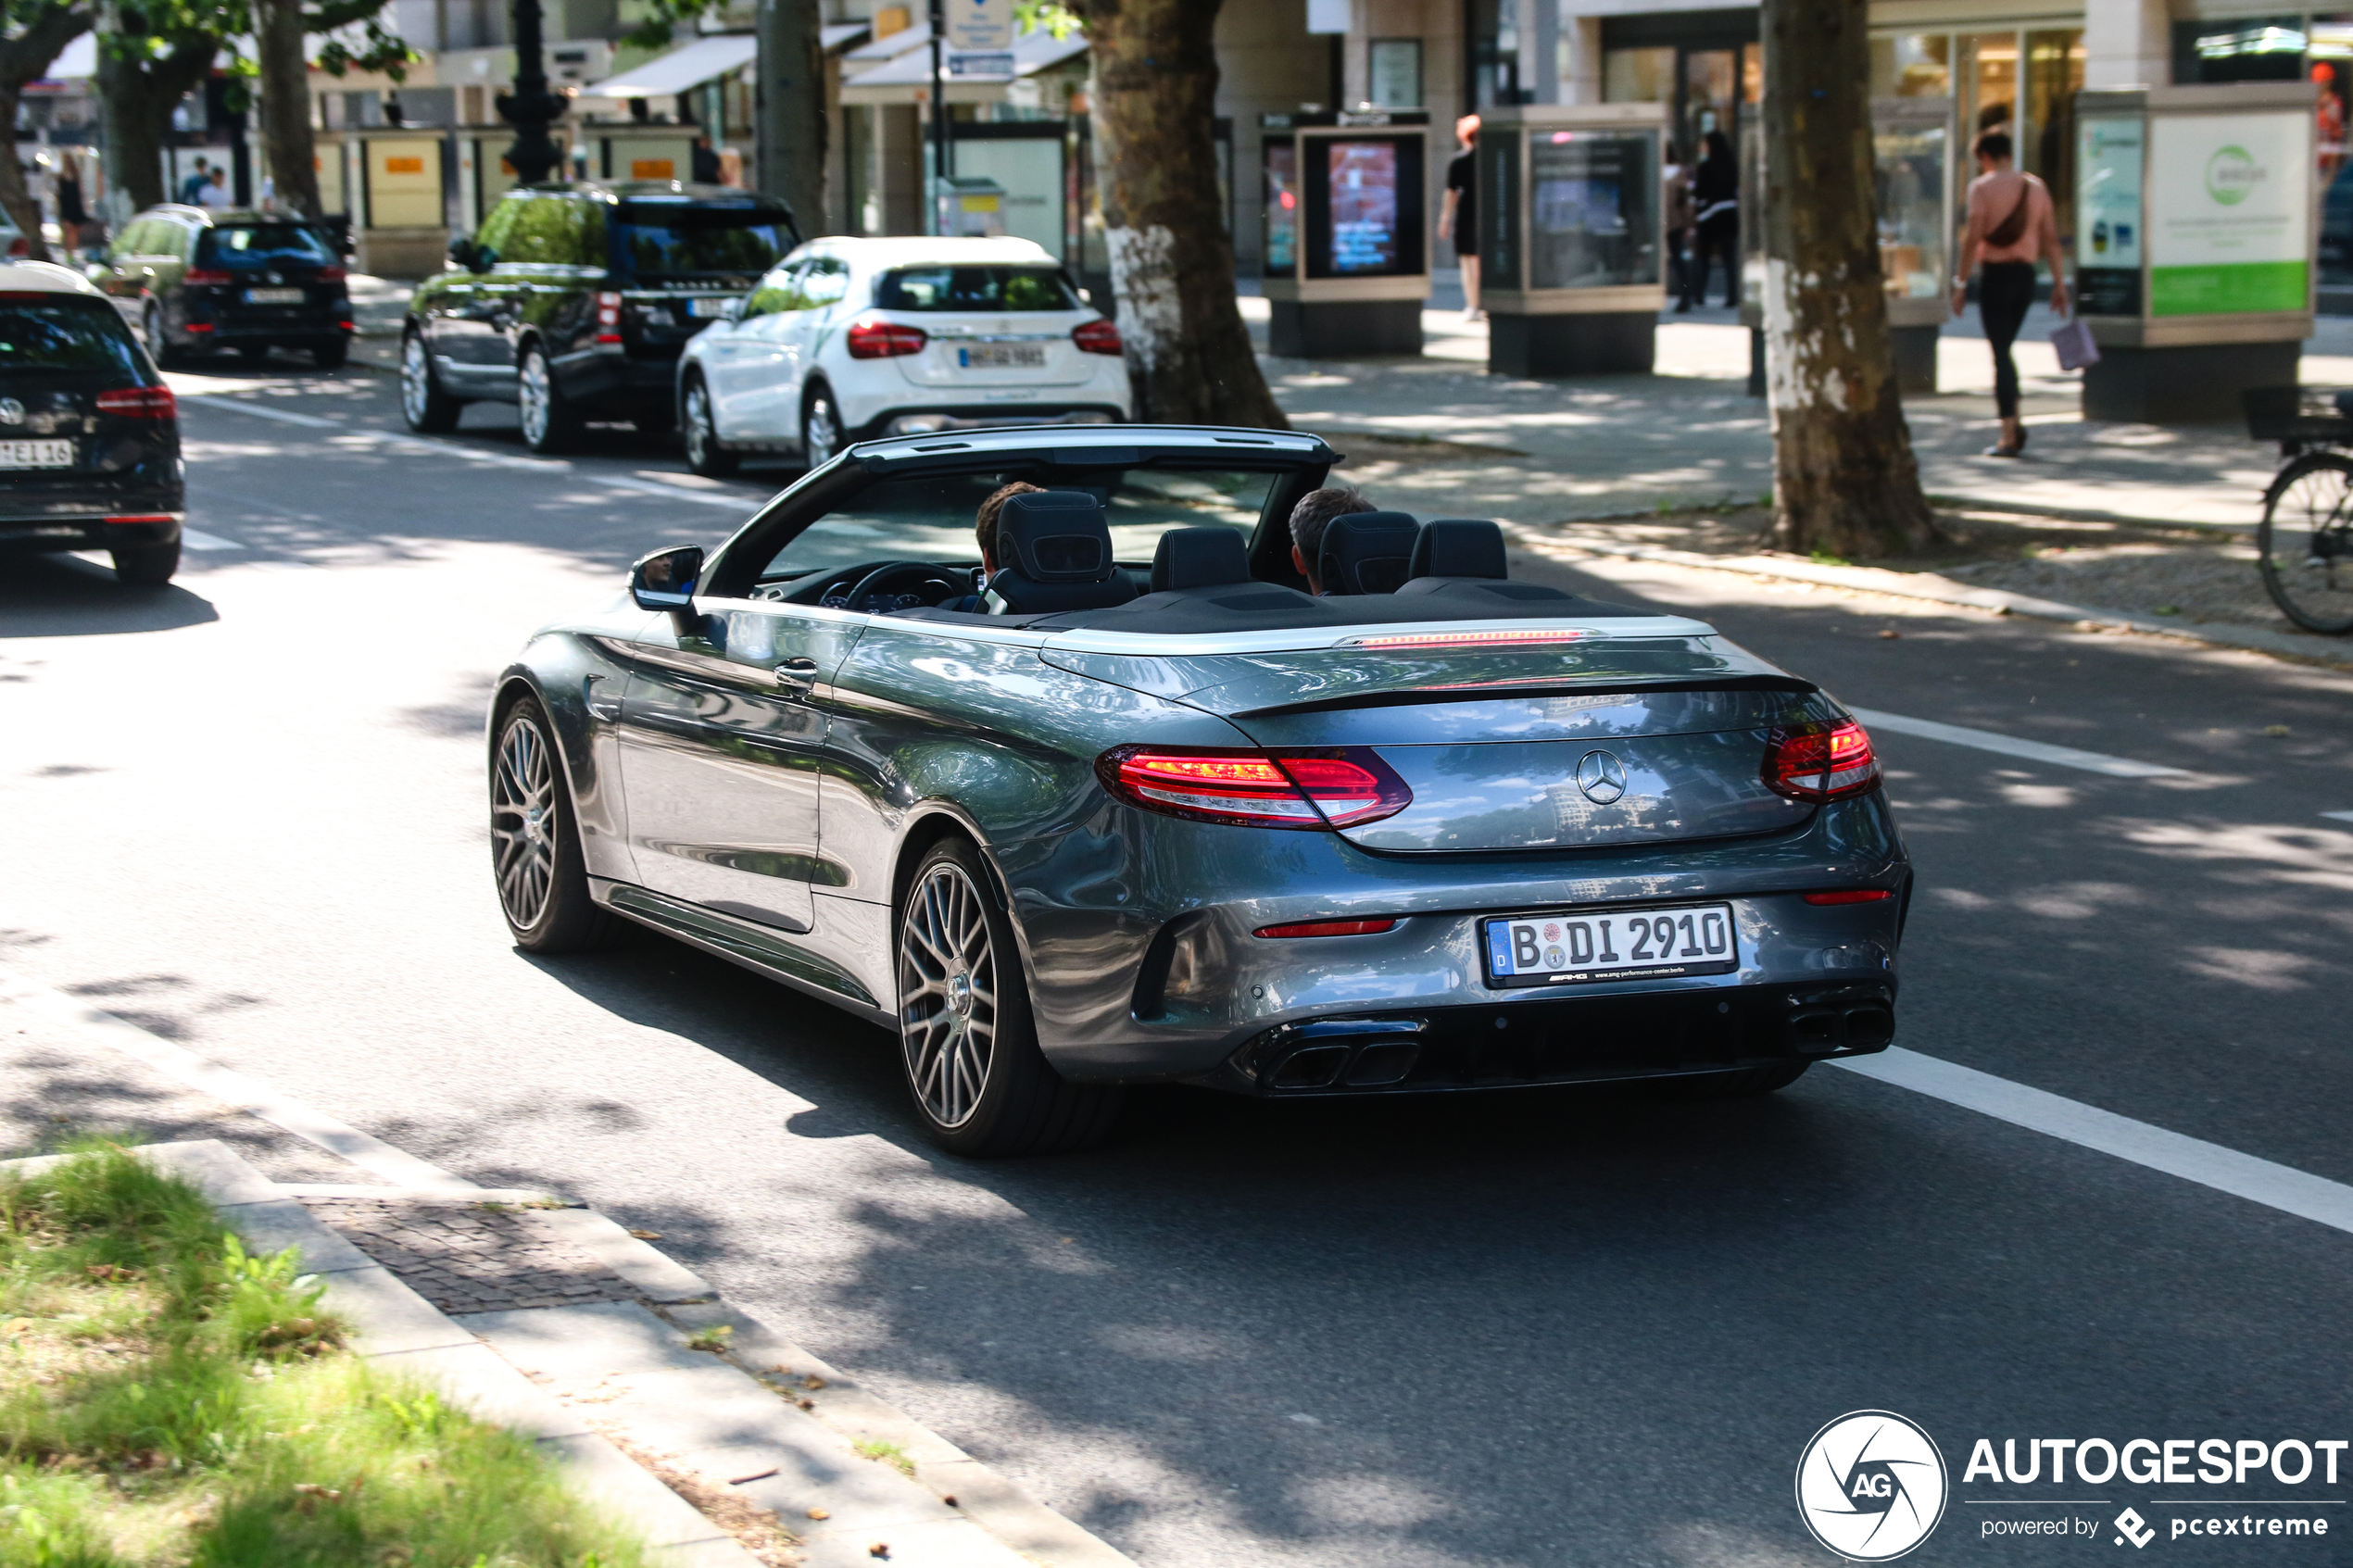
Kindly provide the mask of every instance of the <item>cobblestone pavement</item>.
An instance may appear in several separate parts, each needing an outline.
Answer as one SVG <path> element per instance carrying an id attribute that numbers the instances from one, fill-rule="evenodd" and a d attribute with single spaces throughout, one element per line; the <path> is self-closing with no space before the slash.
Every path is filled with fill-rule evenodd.
<path id="1" fill-rule="evenodd" d="M 302 1199 L 313 1213 L 445 1312 L 459 1313 L 638 1300 L 638 1292 L 589 1255 L 550 1233 L 544 1216 L 535 1211 L 466 1200 L 409 1198 L 378 1199 L 311 1197 Z"/>

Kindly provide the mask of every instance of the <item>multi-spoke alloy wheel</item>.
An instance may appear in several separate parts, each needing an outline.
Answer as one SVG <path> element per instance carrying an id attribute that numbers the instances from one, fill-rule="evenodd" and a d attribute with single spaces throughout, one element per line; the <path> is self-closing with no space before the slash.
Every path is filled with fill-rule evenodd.
<path id="1" fill-rule="evenodd" d="M 455 428 L 461 405 L 442 389 L 431 363 L 428 346 L 420 333 L 412 331 L 403 341 L 399 381 L 403 416 L 411 428 L 424 433 L 444 433 Z"/>
<path id="2" fill-rule="evenodd" d="M 698 377 L 688 382 L 683 397 L 683 436 L 688 467 L 696 474 L 717 478 L 734 471 L 737 466 L 737 455 L 724 448 L 715 431 L 715 417 L 707 385 Z"/>
<path id="3" fill-rule="evenodd" d="M 490 771 L 491 832 L 495 871 L 502 909 L 517 945 L 536 954 L 584 951 L 612 945 L 627 928 L 593 900 L 562 760 L 545 710 L 535 696 L 520 696 L 502 708 L 495 728 Z"/>
<path id="4" fill-rule="evenodd" d="M 495 862 L 501 901 L 510 922 L 520 932 L 540 925 L 546 913 L 553 881 L 556 817 L 554 771 L 547 742 L 534 715 L 517 714 L 498 742 L 492 784 L 492 831 Z"/>
<path id="5" fill-rule="evenodd" d="M 810 400 L 803 417 L 803 451 L 807 466 L 813 469 L 830 459 L 842 446 L 842 437 L 837 414 L 827 392 L 820 389 Z"/>
<path id="6" fill-rule="evenodd" d="M 1040 1050 L 1023 966 L 1008 912 L 976 846 L 953 836 L 934 844 L 912 872 L 900 911 L 898 944 L 899 1015 L 906 1079 L 917 1110 L 932 1140 L 954 1153 L 980 1157 L 1045 1153 L 1085 1147 L 1108 1132 L 1118 1106 L 1117 1088 L 1065 1081 Z"/>
<path id="7" fill-rule="evenodd" d="M 912 1090 L 931 1120 L 943 1129 L 961 1128 L 973 1118 L 988 1083 L 998 1027 L 998 978 L 991 938 L 979 891 L 963 869 L 950 861 L 935 862 L 912 893 L 901 934 L 900 962 L 902 1037 Z"/>
<path id="8" fill-rule="evenodd" d="M 555 453 L 569 450 L 576 444 L 584 428 L 581 414 L 558 384 L 544 348 L 535 343 L 524 350 L 518 370 L 518 410 L 524 441 L 534 452 Z"/>

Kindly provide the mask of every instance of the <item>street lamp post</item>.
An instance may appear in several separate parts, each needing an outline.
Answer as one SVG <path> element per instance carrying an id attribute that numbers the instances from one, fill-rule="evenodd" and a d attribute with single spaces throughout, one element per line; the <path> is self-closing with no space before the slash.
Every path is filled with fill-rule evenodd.
<path id="1" fill-rule="evenodd" d="M 543 59 L 542 11 L 539 0 L 511 0 L 517 65 L 513 93 L 499 94 L 495 103 L 499 116 L 516 128 L 516 139 L 505 154 L 520 185 L 547 181 L 561 160 L 561 153 L 547 130 L 566 109 L 565 100 L 549 92 Z"/>

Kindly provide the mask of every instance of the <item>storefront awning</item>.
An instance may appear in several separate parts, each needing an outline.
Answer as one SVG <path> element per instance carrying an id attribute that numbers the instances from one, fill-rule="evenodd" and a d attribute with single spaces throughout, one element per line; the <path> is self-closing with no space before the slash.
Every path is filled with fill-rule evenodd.
<path id="1" fill-rule="evenodd" d="M 757 57 L 757 38 L 749 33 L 706 36 L 623 74 L 581 89 L 583 96 L 619 100 L 672 95 L 687 91 L 741 68 Z"/>
<path id="2" fill-rule="evenodd" d="M 1043 30 L 1017 36 L 1013 46 L 1013 72 L 943 75 L 944 93 L 950 102 L 991 102 L 1002 99 L 1006 85 L 1085 54 L 1088 44 L 1077 30 L 1058 40 Z M 844 79 L 840 99 L 846 105 L 901 105 L 914 102 L 917 89 L 928 90 L 930 80 L 930 51 L 926 48 L 908 51 L 875 68 Z M 856 52 L 845 59 L 855 61 Z"/>

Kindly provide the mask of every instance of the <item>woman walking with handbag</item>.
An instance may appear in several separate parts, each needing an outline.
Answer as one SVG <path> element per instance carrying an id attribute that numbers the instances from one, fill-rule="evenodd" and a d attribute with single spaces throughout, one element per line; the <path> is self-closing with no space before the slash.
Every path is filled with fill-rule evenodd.
<path id="1" fill-rule="evenodd" d="M 1952 299 L 1954 316 L 1964 314 L 1969 277 L 1982 266 L 1979 288 L 1981 317 L 1994 358 L 1996 408 L 2001 434 L 1997 444 L 1985 449 L 1985 456 L 2015 459 L 2026 445 L 2027 432 L 2019 416 L 2019 378 L 2010 349 L 2033 301 L 2036 259 L 2047 257 L 2052 273 L 2051 309 L 2063 317 L 2069 309 L 2063 256 L 2057 233 L 2054 207 L 2048 190 L 2039 179 L 2011 168 L 2013 145 L 2007 133 L 1995 129 L 1980 135 L 1974 149 L 1981 173 L 1968 187 L 1967 218 Z"/>

